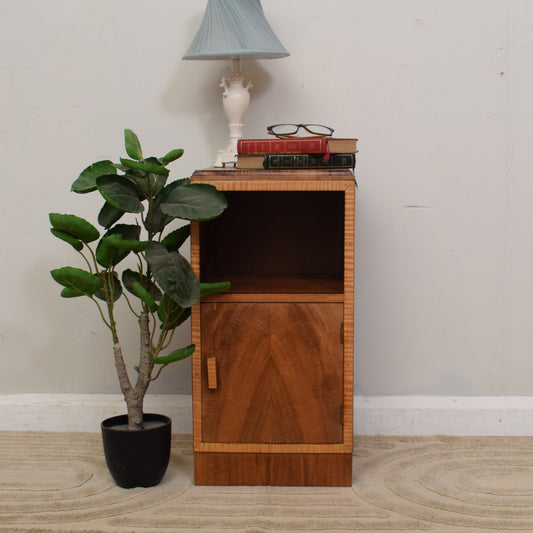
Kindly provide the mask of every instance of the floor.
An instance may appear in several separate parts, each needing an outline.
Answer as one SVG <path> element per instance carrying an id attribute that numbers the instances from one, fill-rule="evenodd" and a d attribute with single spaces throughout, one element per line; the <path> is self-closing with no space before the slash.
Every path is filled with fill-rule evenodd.
<path id="1" fill-rule="evenodd" d="M 477 533 L 510 531 L 533 532 L 533 437 L 356 437 L 353 484 L 351 488 L 258 487 L 197 487 L 192 484 L 193 459 L 190 435 L 174 435 L 171 463 L 161 485 L 150 489 L 121 489 L 115 486 L 107 471 L 98 434 L 78 433 L 0 432 L 0 531 L 17 532 L 184 532 L 316 532 L 460 532 Z"/>

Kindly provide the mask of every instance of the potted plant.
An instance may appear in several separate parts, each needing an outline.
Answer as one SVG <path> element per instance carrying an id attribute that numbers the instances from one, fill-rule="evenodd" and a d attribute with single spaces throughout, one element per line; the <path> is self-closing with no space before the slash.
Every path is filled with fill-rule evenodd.
<path id="1" fill-rule="evenodd" d="M 227 205 L 224 195 L 214 187 L 206 184 L 192 184 L 186 179 L 168 182 L 169 171 L 166 167 L 184 154 L 182 149 L 172 150 L 161 158 L 144 157 L 138 137 L 131 130 L 125 129 L 125 147 L 129 158 L 121 158 L 118 164 L 108 160 L 98 161 L 83 170 L 72 186 L 72 191 L 83 194 L 98 191 L 105 201 L 97 217 L 103 234 L 90 222 L 74 214 L 49 213 L 52 234 L 72 246 L 79 254 L 83 262 L 83 268 L 67 266 L 50 271 L 53 279 L 63 286 L 61 296 L 66 298 L 87 297 L 93 301 L 112 338 L 114 361 L 120 386 L 127 406 L 127 414 L 102 421 L 102 434 L 108 467 L 117 484 L 124 487 L 157 485 L 166 471 L 170 454 L 170 418 L 143 412 L 143 401 L 149 385 L 168 364 L 189 357 L 196 348 L 192 345 L 169 351 L 174 331 L 190 316 L 190 309 L 204 294 L 222 292 L 229 288 L 229 283 L 202 284 L 198 281 L 188 261 L 178 251 L 190 234 L 190 225 L 170 228 L 170 223 L 177 219 L 184 221 L 201 221 L 215 218 L 223 212 Z M 135 367 L 135 381 L 130 376 L 123 356 L 116 319 L 120 299 L 138 321 L 140 338 L 138 363 Z M 123 222 L 125 214 L 134 218 L 132 223 Z"/>

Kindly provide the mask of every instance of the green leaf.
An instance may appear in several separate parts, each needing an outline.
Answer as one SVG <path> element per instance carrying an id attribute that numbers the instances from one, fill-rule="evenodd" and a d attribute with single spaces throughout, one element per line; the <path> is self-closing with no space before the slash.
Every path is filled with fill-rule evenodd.
<path id="1" fill-rule="evenodd" d="M 134 283 L 140 283 L 142 286 L 148 293 L 153 300 L 157 301 L 161 300 L 162 296 L 161 292 L 155 283 L 146 276 L 134 271 L 130 269 L 128 269 L 123 272 L 122 277 L 122 281 L 126 289 L 133 294 L 136 294 L 133 289 Z"/>
<path id="2" fill-rule="evenodd" d="M 190 235 L 190 225 L 185 225 L 172 232 L 167 235 L 161 240 L 161 244 L 162 244 L 170 251 L 179 249 Z"/>
<path id="3" fill-rule="evenodd" d="M 227 281 L 226 282 L 204 283 L 200 283 L 201 295 L 202 297 L 207 295 L 211 295 L 223 293 L 229 291 L 231 287 L 231 282 Z"/>
<path id="4" fill-rule="evenodd" d="M 104 282 L 108 286 L 108 290 L 113 292 L 113 301 L 118 300 L 121 296 L 123 292 L 122 286 L 118 277 L 116 273 L 113 273 L 113 278 L 112 285 L 110 288 L 107 282 L 107 278 L 104 274 Z M 100 299 L 106 302 L 105 293 L 102 286 L 102 289 L 95 293 L 94 295 Z"/>
<path id="5" fill-rule="evenodd" d="M 122 165 L 127 168 L 130 169 L 140 170 L 149 173 L 165 176 L 169 175 L 169 170 L 162 166 L 156 163 L 153 163 L 137 161 L 121 158 L 120 160 Z"/>
<path id="6" fill-rule="evenodd" d="M 166 330 L 171 330 L 177 327 L 190 317 L 191 313 L 191 308 L 183 308 L 176 302 L 169 297 L 168 294 L 164 294 L 158 309 L 158 316 L 161 322 L 161 329 Z"/>
<path id="7" fill-rule="evenodd" d="M 146 257 L 155 279 L 161 288 L 175 301 L 183 307 L 191 307 L 200 299 L 200 285 L 188 261 L 180 254 L 176 251 L 170 253 L 161 243 L 151 242 L 146 246 Z"/>
<path id="8" fill-rule="evenodd" d="M 130 170 L 123 176 L 127 179 L 133 183 L 137 189 L 139 193 L 139 199 L 148 199 L 151 194 L 151 189 L 156 188 L 156 177 L 154 174 L 150 174 L 143 172 Z"/>
<path id="9" fill-rule="evenodd" d="M 165 186 L 169 175 L 169 173 L 164 174 L 150 174 L 150 179 L 151 177 L 152 181 L 155 176 L 155 186 L 152 185 L 153 189 L 152 194 L 154 195 L 158 194 L 161 189 Z M 160 161 L 155 157 L 149 157 L 145 159 L 145 162 L 150 163 L 156 164 L 157 166 L 161 165 Z"/>
<path id="10" fill-rule="evenodd" d="M 71 234 L 61 230 L 57 230 L 53 228 L 49 229 L 53 235 L 62 240 L 68 243 L 72 246 L 78 251 L 81 251 L 83 247 L 83 243 L 79 240 L 72 236 Z"/>
<path id="11" fill-rule="evenodd" d="M 54 280 L 70 290 L 68 291 L 69 297 L 73 297 L 75 292 L 81 295 L 91 296 L 103 287 L 100 279 L 97 275 L 81 269 L 68 266 L 50 271 Z"/>
<path id="12" fill-rule="evenodd" d="M 61 297 L 66 298 L 72 298 L 84 296 L 86 295 L 70 288 L 64 287 L 60 293 Z"/>
<path id="13" fill-rule="evenodd" d="M 177 361 L 182 360 L 190 356 L 195 350 L 195 345 L 189 345 L 188 347 L 182 348 L 174 351 L 170 354 L 166 356 L 158 357 L 152 357 L 152 362 L 159 364 L 163 364 L 165 365 Z"/>
<path id="14" fill-rule="evenodd" d="M 85 243 L 91 242 L 99 238 L 100 234 L 98 230 L 94 226 L 84 219 L 75 215 L 69 214 L 49 213 L 49 219 L 54 229 L 71 234 L 75 238 Z"/>
<path id="15" fill-rule="evenodd" d="M 130 181 L 122 176 L 110 175 L 102 176 L 96 179 L 98 189 L 106 201 L 112 206 L 123 211 L 133 213 L 139 213 L 144 210 L 144 206 L 139 200 L 139 192 L 136 186 Z"/>
<path id="16" fill-rule="evenodd" d="M 141 146 L 139 140 L 137 136 L 133 131 L 129 129 L 124 129 L 125 141 L 125 146 L 127 154 L 132 158 L 140 162 L 143 159 Z"/>
<path id="17" fill-rule="evenodd" d="M 138 282 L 134 282 L 132 286 L 132 290 L 134 294 L 140 298 L 146 305 L 150 312 L 153 313 L 158 310 L 158 305 L 153 299 L 150 295 L 148 291 Z"/>
<path id="18" fill-rule="evenodd" d="M 109 245 L 105 238 L 115 234 L 120 234 L 124 240 L 138 240 L 140 233 L 140 227 L 136 225 L 117 224 L 117 225 L 108 230 L 97 246 L 96 253 L 96 258 L 98 263 L 105 268 L 108 268 L 119 263 L 121 261 L 130 253 L 130 250 L 119 249 Z"/>
<path id="19" fill-rule="evenodd" d="M 178 159 L 183 155 L 184 151 L 183 149 L 176 149 L 167 153 L 166 155 L 159 159 L 162 165 L 167 165 L 172 162 Z"/>
<path id="20" fill-rule="evenodd" d="M 126 212 L 113 206 L 106 202 L 105 203 L 98 216 L 98 223 L 106 229 L 110 227 L 120 219 L 124 214 Z"/>
<path id="21" fill-rule="evenodd" d="M 202 221 L 213 219 L 220 215 L 227 208 L 227 202 L 223 194 L 212 185 L 204 184 L 187 184 L 173 190 L 167 202 L 161 204 L 161 210 L 166 214 L 173 217 L 187 220 Z"/>
<path id="22" fill-rule="evenodd" d="M 168 202 L 175 190 L 175 189 L 190 183 L 188 178 L 177 180 L 165 186 L 156 196 L 151 209 L 146 218 L 146 229 L 155 233 L 161 232 L 167 224 L 171 222 L 173 218 L 163 213 L 161 209 L 161 205 Z"/>
<path id="23" fill-rule="evenodd" d="M 102 239 L 105 243 L 108 246 L 119 249 L 132 251 L 136 253 L 139 253 L 145 250 L 148 241 L 130 240 L 123 239 L 122 234 L 112 234 Z"/>
<path id="24" fill-rule="evenodd" d="M 111 161 L 107 160 L 96 162 L 91 165 L 82 171 L 78 178 L 74 182 L 71 187 L 71 191 L 82 194 L 91 192 L 97 189 L 96 180 L 99 176 L 105 175 L 116 174 L 117 169 Z"/>

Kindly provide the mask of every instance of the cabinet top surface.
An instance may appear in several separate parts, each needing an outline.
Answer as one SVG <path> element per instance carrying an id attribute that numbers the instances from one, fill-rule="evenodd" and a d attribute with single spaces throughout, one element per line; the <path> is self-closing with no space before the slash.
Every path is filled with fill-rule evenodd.
<path id="1" fill-rule="evenodd" d="M 225 181 L 244 182 L 248 181 L 293 182 L 317 182 L 338 181 L 355 182 L 355 177 L 351 170 L 336 169 L 328 170 L 302 169 L 294 170 L 270 170 L 223 168 L 207 168 L 209 169 L 196 170 L 191 177 L 191 181 Z"/>

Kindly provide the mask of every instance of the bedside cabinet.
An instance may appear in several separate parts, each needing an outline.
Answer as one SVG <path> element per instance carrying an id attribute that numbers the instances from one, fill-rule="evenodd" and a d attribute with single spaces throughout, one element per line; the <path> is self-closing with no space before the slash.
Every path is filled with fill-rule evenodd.
<path id="1" fill-rule="evenodd" d="M 190 182 L 212 184 L 225 193 L 228 203 L 226 211 L 215 220 L 191 224 L 191 264 L 201 282 L 230 281 L 232 285 L 228 293 L 205 297 L 192 309 L 192 342 L 197 346 L 192 358 L 193 386 L 193 426 L 195 483 L 202 485 L 263 485 L 350 486 L 352 481 L 353 409 L 354 209 L 356 183 L 350 170 L 266 170 L 211 169 L 194 172 Z"/>

